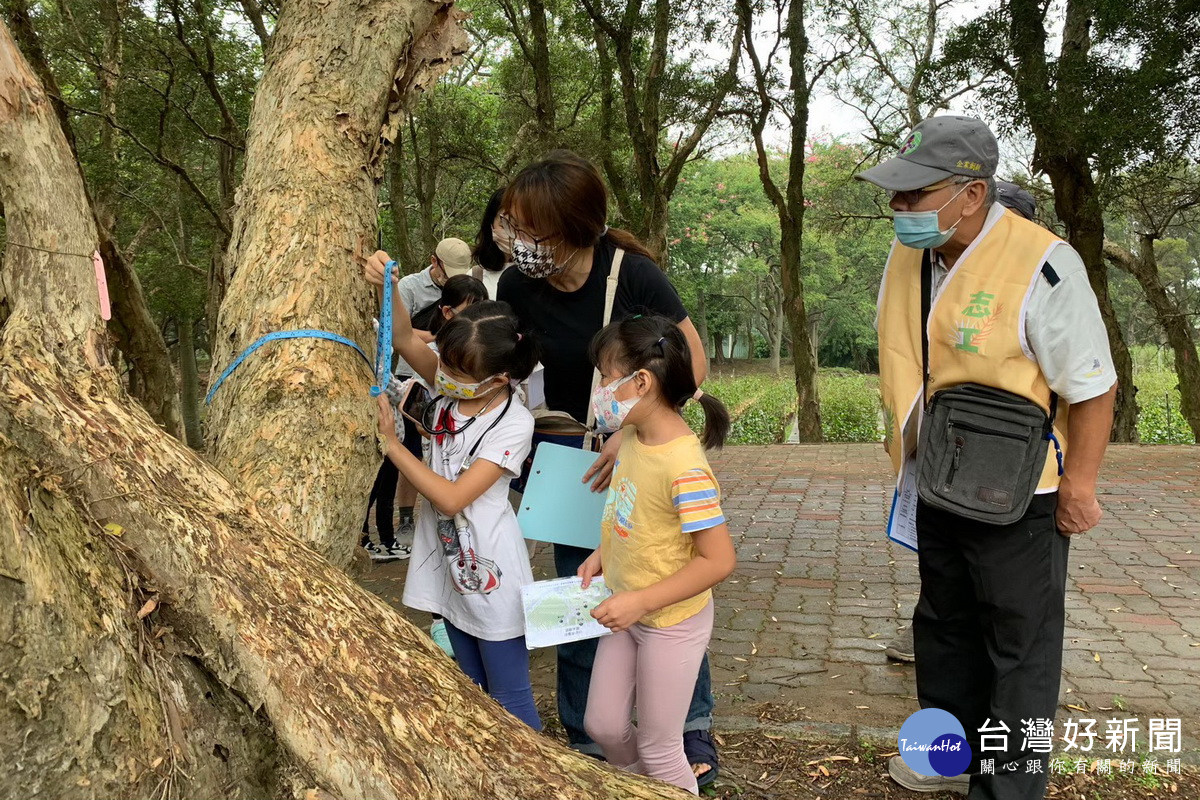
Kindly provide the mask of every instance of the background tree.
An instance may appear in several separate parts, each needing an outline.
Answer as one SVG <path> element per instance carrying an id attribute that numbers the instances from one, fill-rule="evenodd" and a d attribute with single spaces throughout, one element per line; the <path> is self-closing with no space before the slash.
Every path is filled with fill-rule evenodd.
<path id="1" fill-rule="evenodd" d="M 859 112 L 868 126 L 867 141 L 874 145 L 867 153 L 872 156 L 894 149 L 908 131 L 923 119 L 949 109 L 952 103 L 983 85 L 984 78 L 970 75 L 965 65 L 949 66 L 941 62 L 941 50 L 947 26 L 945 20 L 955 12 L 956 0 L 928 0 L 918 5 L 899 5 L 878 0 L 835 0 L 833 7 L 838 32 L 852 49 L 848 57 L 837 62 L 830 71 L 830 86 L 841 101 Z"/>
<path id="2" fill-rule="evenodd" d="M 1107 266 L 1103 257 L 1105 180 L 1142 157 L 1167 158 L 1192 142 L 1199 122 L 1193 97 L 1197 60 L 1200 56 L 1199 24 L 1192 2 L 1131 3 L 1102 0 L 1067 0 L 1059 46 L 1051 52 L 1051 6 L 1044 0 L 1012 0 L 958 30 L 947 48 L 947 63 L 975 63 L 999 76 L 986 93 L 1011 130 L 1029 130 L 1035 141 L 1033 167 L 1047 175 L 1054 190 L 1054 209 L 1066 232 L 1066 238 L 1083 259 L 1107 329 L 1119 385 L 1112 438 L 1120 442 L 1136 439 L 1137 406 L 1131 358 L 1110 298 Z"/>
<path id="3" fill-rule="evenodd" d="M 810 52 L 806 29 L 804 0 L 772 0 L 756 6 L 754 0 L 737 0 L 736 7 L 742 33 L 742 45 L 751 67 L 751 85 L 744 114 L 754 143 L 762 188 L 776 210 L 780 231 L 780 277 L 792 349 L 797 399 L 797 429 L 800 442 L 818 442 L 822 438 L 816 380 L 817 362 L 812 346 L 802 278 L 803 261 L 805 146 L 808 128 L 809 103 L 814 84 L 840 56 L 827 60 L 811 76 L 807 62 Z M 777 111 L 785 119 L 790 143 L 785 182 L 776 178 L 771 171 L 772 158 L 766 143 L 766 127 Z M 765 29 L 777 31 L 766 58 L 759 56 L 755 20 L 761 14 L 766 17 Z M 787 65 L 780 76 L 775 58 L 786 45 Z M 787 89 L 782 102 L 773 97 L 772 88 L 786 84 Z"/>
<path id="4" fill-rule="evenodd" d="M 686 163 L 693 158 L 725 105 L 726 97 L 736 84 L 741 24 L 720 24 L 719 10 L 668 0 L 653 0 L 648 10 L 642 0 L 613 3 L 602 0 L 582 0 L 593 25 L 600 73 L 600 160 L 622 217 L 636 235 L 643 239 L 664 267 L 668 262 L 667 234 L 670 201 Z M 706 67 L 705 53 L 709 44 L 727 42 L 726 56 L 717 66 Z M 631 167 L 626 171 L 620 159 L 626 136 L 631 154 Z"/>
<path id="5" fill-rule="evenodd" d="M 1158 249 L 1171 249 L 1174 234 L 1195 231 L 1200 223 L 1200 178 L 1194 166 L 1185 162 L 1149 164 L 1122 177 L 1118 182 L 1130 222 L 1126 234 L 1131 245 L 1125 246 L 1115 239 L 1105 240 L 1104 253 L 1110 262 L 1136 279 L 1173 354 L 1181 400 L 1181 411 L 1191 430 L 1196 442 L 1200 444 L 1200 360 L 1197 350 L 1194 316 L 1187 311 L 1186 296 L 1188 285 L 1196 280 L 1195 260 L 1171 282 L 1160 268 Z M 1176 239 L 1175 249 L 1180 249 L 1184 243 Z M 1177 287 L 1184 289 L 1182 298 Z"/>

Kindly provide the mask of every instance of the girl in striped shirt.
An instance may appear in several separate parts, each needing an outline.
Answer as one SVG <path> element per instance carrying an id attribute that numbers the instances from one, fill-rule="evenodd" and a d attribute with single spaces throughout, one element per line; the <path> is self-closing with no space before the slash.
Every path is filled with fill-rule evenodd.
<path id="1" fill-rule="evenodd" d="M 697 390 L 687 342 L 677 325 L 662 316 L 636 317 L 608 325 L 591 343 L 591 357 L 602 376 L 591 402 L 600 432 L 614 432 L 628 425 L 618 456 L 603 516 L 601 546 L 577 571 L 585 587 L 601 573 L 613 594 L 591 613 L 614 634 L 599 641 L 585 715 L 585 728 L 613 765 L 660 779 L 698 794 L 697 782 L 683 749 L 681 734 L 699 667 L 714 626 L 711 588 L 731 574 L 737 559 L 720 503 L 718 486 L 703 450 L 722 445 L 729 429 L 729 414 L 720 401 Z M 703 442 L 689 429 L 680 412 L 687 401 L 698 400 L 705 414 Z M 638 725 L 631 722 L 636 698 Z"/>

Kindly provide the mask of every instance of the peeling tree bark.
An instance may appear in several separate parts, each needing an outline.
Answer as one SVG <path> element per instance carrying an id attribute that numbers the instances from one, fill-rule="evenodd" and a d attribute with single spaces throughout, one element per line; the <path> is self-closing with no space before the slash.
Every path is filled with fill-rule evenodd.
<path id="1" fill-rule="evenodd" d="M 182 437 L 183 431 L 178 392 L 170 357 L 164 341 L 148 310 L 139 279 L 114 238 L 116 202 L 109 192 L 97 196 L 90 202 L 99 232 L 98 248 L 104 260 L 114 316 L 108 326 L 118 348 L 130 365 L 129 384 L 132 392 L 163 428 L 173 435 Z M 13 35 L 43 85 L 71 149 L 75 153 L 75 139 L 66 107 L 24 0 L 7 0 L 7 12 L 13 21 Z M 115 3 L 106 0 L 100 5 L 105 25 L 105 48 L 92 67 L 100 89 L 102 112 L 114 119 L 122 49 L 119 10 Z M 102 150 L 113 165 L 119 162 L 116 131 L 108 124 L 100 128 Z"/>
<path id="2" fill-rule="evenodd" d="M 79 450 L 70 469 L 50 468 L 47 450 L 20 440 L 30 434 L 28 411 L 68 414 L 71 391 L 120 396 L 116 375 L 107 363 L 96 289 L 88 257 L 99 237 L 77 165 L 40 86 L 0 24 L 0 200 L 5 208 L 9 242 L 0 271 L 0 291 L 10 312 L 0 333 L 0 608 L 0 673 L 5 675 L 0 713 L 0 748 L 6 755 L 5 790 L 15 796 L 69 797 L 87 795 L 120 797 L 177 796 L 179 769 L 184 765 L 199 795 L 242 797 L 275 796 L 274 735 L 246 703 L 187 658 L 167 657 L 172 637 L 154 638 L 153 619 L 136 620 L 145 589 L 132 569 L 128 553 L 113 537 L 100 535 L 89 504 L 77 491 L 76 480 L 89 459 Z M 51 392 L 39 401 L 20 394 L 24 373 L 54 374 Z M 148 416 L 126 401 L 146 431 L 173 445 Z M 98 430 L 92 433 L 109 447 L 123 446 L 118 433 Z M 51 441 L 58 436 L 52 428 L 32 435 Z"/>
<path id="3" fill-rule="evenodd" d="M 0 667 L 7 676 L 0 713 L 0 742 L 22 768 L 7 787 L 22 796 L 200 797 L 465 798 L 686 798 L 687 794 L 578 756 L 517 722 L 481 693 L 425 636 L 293 535 L 279 519 L 160 428 L 124 395 L 107 357 L 89 261 L 97 234 L 75 163 L 37 82 L 0 25 L 0 192 L 12 245 L 5 250 L 0 287 L 10 311 L 0 332 L 0 626 Z"/>
<path id="4" fill-rule="evenodd" d="M 437 77 L 465 47 L 457 17 L 449 4 L 424 0 L 394 0 L 365 4 L 348 0 L 314 3 L 297 1 L 283 6 L 251 115 L 244 174 L 233 215 L 233 233 L 227 257 L 228 286 L 212 351 L 215 375 L 261 335 L 284 330 L 319 329 L 348 337 L 373 356 L 372 299 L 356 261 L 372 252 L 377 224 L 377 190 L 387 143 L 395 138 L 401 104 Z M 282 525 L 295 531 L 337 565 L 348 565 L 358 538 L 361 514 L 378 461 L 373 410 L 366 391 L 371 376 L 365 362 L 348 346 L 311 338 L 272 343 L 249 358 L 217 393 L 208 420 L 208 444 L 216 463 Z"/>

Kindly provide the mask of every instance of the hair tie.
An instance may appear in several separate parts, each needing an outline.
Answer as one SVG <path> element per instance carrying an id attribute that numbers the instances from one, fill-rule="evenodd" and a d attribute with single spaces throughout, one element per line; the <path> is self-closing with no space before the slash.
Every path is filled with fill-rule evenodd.
<path id="1" fill-rule="evenodd" d="M 660 350 L 660 351 L 665 357 L 665 336 L 658 338 L 655 344 Z"/>
<path id="2" fill-rule="evenodd" d="M 517 340 L 518 342 L 522 341 L 523 337 L 523 333 L 519 332 L 515 335 L 517 335 Z"/>
<path id="3" fill-rule="evenodd" d="M 699 403 L 704 395 L 704 392 L 698 388 L 691 398 Z"/>

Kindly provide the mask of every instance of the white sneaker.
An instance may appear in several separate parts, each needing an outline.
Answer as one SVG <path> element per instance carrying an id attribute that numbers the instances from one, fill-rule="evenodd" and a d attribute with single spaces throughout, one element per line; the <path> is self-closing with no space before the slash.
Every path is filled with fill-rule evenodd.
<path id="1" fill-rule="evenodd" d="M 391 545 L 383 548 L 390 556 L 391 560 L 405 560 L 410 558 L 412 549 L 410 544 L 403 544 L 397 541 Z"/>
<path id="2" fill-rule="evenodd" d="M 903 787 L 918 792 L 934 792 L 949 791 L 964 795 L 968 794 L 970 782 L 969 776 L 965 775 L 950 777 L 921 775 L 910 768 L 903 760 L 901 756 L 897 755 L 891 758 L 888 763 L 888 774 L 897 783 Z"/>

